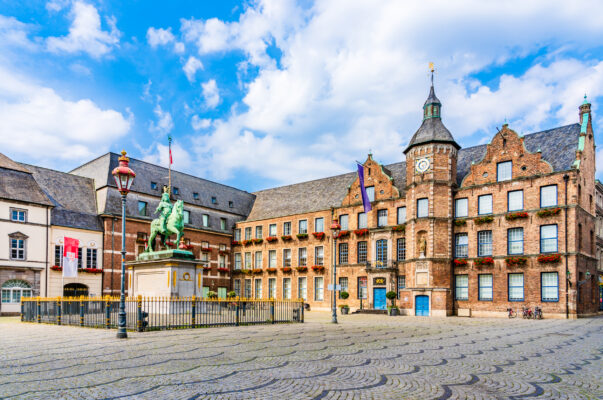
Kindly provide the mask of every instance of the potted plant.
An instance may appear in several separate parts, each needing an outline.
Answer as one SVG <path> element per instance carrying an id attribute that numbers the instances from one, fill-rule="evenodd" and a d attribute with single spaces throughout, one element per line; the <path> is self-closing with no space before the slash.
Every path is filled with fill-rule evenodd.
<path id="1" fill-rule="evenodd" d="M 237 297 L 236 293 L 235 291 L 231 291 L 227 293 L 227 297 L 231 299 Z"/>
<path id="2" fill-rule="evenodd" d="M 395 316 L 399 315 L 399 309 L 395 304 L 395 300 L 398 294 L 394 291 L 390 291 L 386 293 L 386 298 L 390 300 L 392 305 L 388 306 L 388 315 L 391 316 Z"/>
<path id="3" fill-rule="evenodd" d="M 342 304 L 338 307 L 340 307 L 341 314 L 344 315 L 349 313 L 349 306 L 346 304 Z M 350 294 L 346 291 L 341 291 L 340 293 L 340 297 L 343 301 L 344 300 L 348 299 L 349 295 Z"/>
<path id="4" fill-rule="evenodd" d="M 212 291 L 210 291 L 207 293 L 207 297 L 210 299 L 217 299 L 218 296 L 216 292 Z"/>

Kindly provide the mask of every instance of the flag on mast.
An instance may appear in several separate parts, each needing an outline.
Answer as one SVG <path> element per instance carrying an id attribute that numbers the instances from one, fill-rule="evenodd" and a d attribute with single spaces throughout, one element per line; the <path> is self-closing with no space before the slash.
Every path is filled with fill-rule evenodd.
<path id="1" fill-rule="evenodd" d="M 77 278 L 78 252 L 79 244 L 79 240 L 72 238 L 64 237 L 63 262 L 63 278 Z"/>
<path id="2" fill-rule="evenodd" d="M 172 138 L 171 135 L 168 135 L 169 149 L 169 161 L 170 165 L 173 164 L 172 154 L 171 147 Z"/>
<path id="3" fill-rule="evenodd" d="M 371 202 L 369 200 L 364 183 L 364 169 L 362 164 L 358 163 L 357 162 L 358 170 L 358 174 L 360 186 L 362 200 L 364 208 L 364 212 L 366 213 L 372 210 Z"/>

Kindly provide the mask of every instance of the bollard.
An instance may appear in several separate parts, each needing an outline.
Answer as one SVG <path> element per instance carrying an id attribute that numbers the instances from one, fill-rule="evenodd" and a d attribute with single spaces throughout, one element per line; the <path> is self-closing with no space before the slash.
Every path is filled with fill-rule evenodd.
<path id="1" fill-rule="evenodd" d="M 305 309 L 304 305 L 304 301 L 302 300 L 300 304 L 301 304 L 301 323 L 304 323 L 304 309 Z"/>
<path id="2" fill-rule="evenodd" d="M 240 313 L 240 298 L 237 298 L 236 309 L 236 313 L 235 326 L 239 326 L 240 320 L 239 311 Z"/>
<path id="3" fill-rule="evenodd" d="M 84 325 L 84 297 L 82 296 L 80 296 L 80 326 L 83 327 Z"/>
<path id="4" fill-rule="evenodd" d="M 40 323 L 41 323 L 41 301 L 39 295 L 37 298 L 37 322 Z"/>
<path id="5" fill-rule="evenodd" d="M 24 320 L 24 302 L 22 297 L 21 299 L 21 322 L 25 321 Z"/>
<path id="6" fill-rule="evenodd" d="M 61 297 L 57 297 L 57 301 L 56 305 L 57 309 L 57 325 L 61 325 L 62 310 L 62 306 Z"/>
<path id="7" fill-rule="evenodd" d="M 276 300 L 272 299 L 270 305 L 270 309 L 271 323 L 274 324 L 275 322 L 275 301 Z"/>
<path id="8" fill-rule="evenodd" d="M 106 310 L 105 308 L 106 325 L 106 329 L 110 329 L 111 315 L 110 313 L 111 309 L 110 299 L 107 295 L 105 303 Z"/>
<path id="9" fill-rule="evenodd" d="M 193 295 L 191 301 L 191 320 L 192 328 L 195 328 L 196 326 L 196 296 Z"/>
<path id="10" fill-rule="evenodd" d="M 142 322 L 143 317 L 142 314 L 142 296 L 138 294 L 137 303 L 137 329 L 138 333 L 143 331 Z"/>

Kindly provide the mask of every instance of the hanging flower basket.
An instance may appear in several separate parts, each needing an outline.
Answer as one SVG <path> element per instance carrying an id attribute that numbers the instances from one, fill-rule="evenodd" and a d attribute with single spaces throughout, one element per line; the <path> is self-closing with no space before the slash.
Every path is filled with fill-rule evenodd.
<path id="1" fill-rule="evenodd" d="M 314 237 L 320 240 L 322 240 L 324 238 L 325 234 L 324 232 L 314 232 L 312 233 Z"/>
<path id="2" fill-rule="evenodd" d="M 306 272 L 308 268 L 306 267 L 308 266 L 300 266 L 296 267 L 296 269 L 298 272 Z"/>
<path id="3" fill-rule="evenodd" d="M 527 258 L 523 257 L 506 257 L 505 260 L 507 266 L 523 266 L 527 264 Z"/>
<path id="4" fill-rule="evenodd" d="M 60 266 L 58 266 L 54 265 L 56 266 L 51 266 L 50 269 L 56 271 L 61 271 L 64 269 Z"/>
<path id="5" fill-rule="evenodd" d="M 283 273 L 290 273 L 292 270 L 292 268 L 290 267 L 282 267 L 281 269 Z"/>
<path id="6" fill-rule="evenodd" d="M 279 239 L 275 236 L 270 236 L 266 238 L 266 241 L 269 242 L 275 242 Z"/>
<path id="7" fill-rule="evenodd" d="M 561 259 L 561 255 L 559 254 L 550 254 L 546 255 L 542 254 L 538 256 L 537 261 L 540 263 L 556 263 L 560 261 Z"/>
<path id="8" fill-rule="evenodd" d="M 252 240 L 243 240 L 242 243 L 244 246 L 248 246 L 248 245 L 252 244 Z"/>
<path id="9" fill-rule="evenodd" d="M 240 241 L 234 240 L 231 242 L 232 247 L 233 246 L 240 245 L 241 243 Z"/>
<path id="10" fill-rule="evenodd" d="M 455 259 L 454 262 L 455 266 L 466 266 L 468 263 L 466 259 Z"/>
<path id="11" fill-rule="evenodd" d="M 220 272 L 225 272 L 223 273 L 229 272 L 229 268 L 225 267 L 219 267 L 218 270 Z"/>
<path id="12" fill-rule="evenodd" d="M 525 219 L 529 216 L 527 212 L 515 212 L 513 213 L 509 213 L 505 215 L 505 219 L 508 220 Z"/>
<path id="13" fill-rule="evenodd" d="M 358 229 L 353 232 L 358 236 L 364 236 L 368 234 L 369 232 L 367 228 L 362 228 L 364 229 Z"/>
<path id="14" fill-rule="evenodd" d="M 338 238 L 344 238 L 349 237 L 350 233 L 350 231 L 348 230 L 342 230 L 344 231 L 340 231 Z"/>
<path id="15" fill-rule="evenodd" d="M 296 235 L 298 239 L 304 239 L 308 238 L 308 234 L 306 233 L 301 233 Z"/>
<path id="16" fill-rule="evenodd" d="M 255 238 L 257 239 L 252 239 L 253 243 L 256 244 L 261 244 L 263 241 L 263 239 L 259 238 Z"/>
<path id="17" fill-rule="evenodd" d="M 547 209 L 543 209 L 537 212 L 537 215 L 540 217 L 545 217 L 552 216 L 560 214 L 561 210 L 561 208 L 551 208 Z"/>
<path id="18" fill-rule="evenodd" d="M 402 225 L 397 225 L 392 228 L 392 231 L 401 232 L 405 232 L 405 224 L 400 224 Z"/>
<path id="19" fill-rule="evenodd" d="M 454 220 L 454 225 L 459 227 L 461 226 L 465 226 L 467 224 L 467 220 L 465 219 Z"/>
<path id="20" fill-rule="evenodd" d="M 320 273 L 324 272 L 325 268 L 324 266 L 320 265 L 315 265 L 311 267 L 314 272 Z"/>
<path id="21" fill-rule="evenodd" d="M 478 266 L 489 266 L 494 264 L 494 261 L 492 257 L 485 257 L 483 258 L 478 258 L 474 260 L 475 265 Z"/>
<path id="22" fill-rule="evenodd" d="M 282 241 L 290 241 L 292 240 L 292 236 L 290 235 L 284 235 L 282 236 L 281 237 Z"/>
<path id="23" fill-rule="evenodd" d="M 477 224 L 483 224 L 492 222 L 494 220 L 493 216 L 485 216 L 483 217 L 479 217 L 474 219 L 474 222 Z"/>
<path id="24" fill-rule="evenodd" d="M 267 268 L 267 270 L 266 271 L 271 274 L 273 274 L 277 272 L 277 268 Z"/>
<path id="25" fill-rule="evenodd" d="M 252 273 L 257 275 L 258 274 L 262 274 L 263 270 L 260 268 L 256 268 L 252 270 Z"/>

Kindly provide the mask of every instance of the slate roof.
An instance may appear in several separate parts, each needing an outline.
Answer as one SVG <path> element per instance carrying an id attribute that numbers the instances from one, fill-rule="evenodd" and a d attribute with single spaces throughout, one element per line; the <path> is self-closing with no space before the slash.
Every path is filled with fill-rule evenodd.
<path id="1" fill-rule="evenodd" d="M 256 200 L 246 221 L 251 221 L 325 210 L 340 206 L 343 199 L 347 193 L 347 189 L 357 177 L 357 173 L 353 172 L 336 176 L 255 192 Z M 543 159 L 550 163 L 555 171 L 561 171 L 570 170 L 575 158 L 575 150 L 577 149 L 580 130 L 580 124 L 573 124 L 526 135 L 524 143 L 527 150 L 531 152 L 541 150 Z M 486 144 L 459 150 L 457 165 L 457 181 L 459 185 L 470 170 L 471 162 L 480 162 L 486 154 Z M 382 166 L 392 175 L 394 185 L 399 189 L 401 196 L 405 197 L 406 175 L 406 162 L 401 162 Z"/>
<path id="2" fill-rule="evenodd" d="M 52 206 L 53 204 L 43 191 L 35 180 L 31 172 L 21 165 L 15 162 L 0 152 L 0 198 L 19 201 L 47 206 Z"/>
<path id="3" fill-rule="evenodd" d="M 21 164 L 26 168 L 32 172 L 34 178 L 55 207 L 51 210 L 51 224 L 57 226 L 61 226 L 98 231 L 102 231 L 102 226 L 97 215 L 96 198 L 96 193 L 93 180 L 88 178 L 32 165 Z"/>

